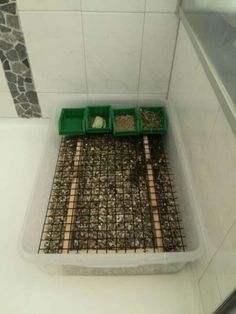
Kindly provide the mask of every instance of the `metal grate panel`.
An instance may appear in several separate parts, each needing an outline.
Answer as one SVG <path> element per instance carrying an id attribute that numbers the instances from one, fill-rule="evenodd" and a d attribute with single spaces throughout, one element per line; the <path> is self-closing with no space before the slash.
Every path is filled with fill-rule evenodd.
<path id="1" fill-rule="evenodd" d="M 128 252 L 185 251 L 184 238 L 177 206 L 172 179 L 171 171 L 169 167 L 164 147 L 163 137 L 114 137 L 110 135 L 91 135 L 80 137 L 63 137 L 61 144 L 46 216 L 39 247 L 39 253 L 71 253 Z"/>

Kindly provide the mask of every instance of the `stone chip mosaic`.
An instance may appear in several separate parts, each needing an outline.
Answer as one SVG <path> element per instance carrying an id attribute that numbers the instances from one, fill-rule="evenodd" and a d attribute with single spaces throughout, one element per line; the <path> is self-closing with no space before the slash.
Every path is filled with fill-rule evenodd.
<path id="1" fill-rule="evenodd" d="M 23 33 L 21 29 L 19 18 L 17 10 L 16 0 L 0 0 L 0 57 L 5 74 L 6 79 L 15 105 L 16 110 L 19 116 L 27 118 L 34 117 L 41 117 L 41 112 L 36 91 L 35 90 L 32 73 L 30 68 L 30 64 L 24 39 Z"/>

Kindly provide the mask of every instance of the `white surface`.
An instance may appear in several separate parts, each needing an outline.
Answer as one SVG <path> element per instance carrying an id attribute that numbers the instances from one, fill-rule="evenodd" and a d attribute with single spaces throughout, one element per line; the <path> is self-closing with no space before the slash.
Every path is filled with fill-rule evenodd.
<path id="1" fill-rule="evenodd" d="M 108 7 L 115 5 L 118 13 L 110 12 L 83 12 L 63 11 L 20 11 L 20 15 L 30 59 L 36 88 L 39 93 L 40 103 L 44 116 L 49 116 L 51 108 L 45 106 L 45 98 L 55 99 L 58 97 L 41 95 L 46 93 L 62 95 L 62 99 L 68 99 L 71 103 L 75 98 L 76 93 L 80 98 L 89 91 L 88 99 L 103 99 L 105 94 L 112 99 L 109 94 L 117 95 L 116 100 L 123 99 L 127 94 L 127 102 L 131 95 L 148 94 L 166 95 L 172 61 L 174 52 L 175 36 L 177 28 L 177 18 L 175 14 L 151 13 L 146 13 L 146 21 L 144 30 L 144 13 L 134 13 L 118 12 L 118 8 L 127 7 L 133 4 L 138 5 L 139 2 L 106 2 L 102 1 L 102 5 Z M 83 2 L 88 6 L 88 2 Z"/>
<path id="2" fill-rule="evenodd" d="M 202 196 L 202 205 L 205 210 L 203 212 L 204 218 L 207 226 L 208 244 L 210 256 L 213 256 L 221 244 L 226 234 L 236 217 L 235 207 L 236 201 L 236 174 L 235 170 L 236 166 L 236 140 L 220 107 L 207 149 L 205 152 L 205 159 L 201 171 L 202 175 L 199 181 L 199 189 Z"/>
<path id="3" fill-rule="evenodd" d="M 103 11 L 130 12 L 143 12 L 145 8 L 145 0 L 81 0 L 43 0 L 39 1 L 35 0 L 18 0 L 18 4 L 19 10 L 34 11 L 38 10 L 51 11 L 70 11 L 81 10 L 81 6 L 84 11 Z M 146 10 L 150 12 L 176 12 L 178 0 L 146 0 Z"/>
<path id="4" fill-rule="evenodd" d="M 179 0 L 146 0 L 146 11 L 153 12 L 176 12 L 178 1 Z"/>
<path id="5" fill-rule="evenodd" d="M 85 42 L 85 50 L 87 67 L 88 89 L 89 93 L 134 93 L 138 91 L 139 68 L 141 49 L 141 43 L 143 20 L 143 15 L 134 13 L 120 14 L 108 14 L 84 13 L 83 15 Z"/>
<path id="6" fill-rule="evenodd" d="M 0 117 L 17 117 L 17 112 L 16 114 L 15 106 L 13 102 L 12 96 L 11 96 L 10 92 L 0 92 Z"/>
<path id="7" fill-rule="evenodd" d="M 81 10 L 81 0 L 39 0 L 41 1 L 35 0 L 18 0 L 17 3 L 19 10 L 29 10 L 27 11 L 33 10 L 31 11 L 38 10 L 43 10 L 58 11 Z"/>
<path id="8" fill-rule="evenodd" d="M 86 93 L 85 67 L 82 34 L 81 13 L 75 12 L 21 12 L 20 14 L 29 56 L 37 92 L 71 92 Z"/>
<path id="9" fill-rule="evenodd" d="M 203 159 L 209 140 L 219 105 L 202 68 L 200 64 L 197 56 L 185 30 L 181 24 L 179 35 L 170 89 L 169 100 L 174 109 L 182 131 L 183 138 L 187 152 L 195 184 L 200 195 L 199 199 L 201 207 L 204 208 L 202 215 L 204 216 L 205 212 L 208 208 L 203 201 L 203 196 L 208 194 L 208 187 L 205 175 L 199 176 L 199 172 L 203 163 Z M 206 254 L 198 265 L 198 279 L 201 276 L 211 257 Z M 203 229 L 207 233 L 207 228 Z M 185 51 L 184 55 L 181 51 Z M 208 239 L 207 246 L 209 241 Z"/>
<path id="10" fill-rule="evenodd" d="M 131 94 L 89 94 L 67 93 L 38 93 L 39 100 L 42 112 L 43 117 L 51 117 L 52 115 L 54 106 L 70 106 L 72 107 L 80 105 L 105 104 L 130 105 L 134 106 L 148 104 L 154 104 L 163 103 L 166 99 L 166 94 Z M 1 98 L 1 92 L 0 95 Z"/>
<path id="11" fill-rule="evenodd" d="M 214 270 L 212 267 L 209 267 L 203 277 L 200 281 L 199 284 L 201 297 L 204 311 L 204 314 L 212 314 L 217 308 L 221 303 L 221 299 L 217 282 Z"/>
<path id="12" fill-rule="evenodd" d="M 143 43 L 140 82 L 139 93 L 156 93 L 157 91 L 160 93 L 167 93 L 174 51 L 178 21 L 178 17 L 173 14 L 146 14 L 145 19 Z"/>
<path id="13" fill-rule="evenodd" d="M 236 224 L 235 221 L 222 245 L 217 252 L 217 253 L 212 262 L 215 271 L 220 293 L 224 300 L 235 288 L 236 278 L 236 254 L 235 250 L 236 244 Z"/>
<path id="14" fill-rule="evenodd" d="M 82 0 L 82 10 L 87 11 L 113 11 L 120 12 L 124 11 L 133 12 L 143 12 L 145 7 L 145 0 L 128 0 L 130 1 L 124 0 Z"/>
<path id="15" fill-rule="evenodd" d="M 236 5 L 235 0 L 226 0 L 228 1 L 217 0 L 211 1 L 213 0 L 192 0 L 190 4 L 190 8 L 192 9 L 201 10 L 207 12 L 213 12 L 228 13 L 232 13 L 232 14 L 236 12 Z M 187 2 L 186 4 L 186 5 L 188 9 Z M 186 0 L 186 2 L 188 1 L 190 0 Z"/>
<path id="16" fill-rule="evenodd" d="M 236 275 L 235 264 L 236 260 L 235 237 L 235 229 L 236 213 L 235 211 L 236 197 L 235 193 L 236 189 L 236 139 L 220 107 L 207 153 L 204 167 L 208 177 L 209 183 L 208 196 L 205 192 L 205 201 L 209 208 L 205 213 L 205 219 L 208 225 L 210 257 L 214 254 L 213 259 L 209 267 L 214 269 L 220 293 L 222 300 L 228 296 L 236 286 Z M 212 216 L 216 217 L 212 222 Z"/>
<path id="17" fill-rule="evenodd" d="M 201 314 L 198 303 L 190 269 L 186 268 L 179 273 L 171 275 L 130 277 L 73 277 L 51 276 L 44 274 L 34 266 L 26 263 L 19 257 L 16 247 L 30 193 L 42 152 L 46 134 L 47 121 L 41 120 L 0 119 L 0 141 L 3 153 L 0 154 L 1 175 L 0 196 L 2 213 L 0 224 L 2 254 L 0 261 L 1 312 L 5 314 L 25 314 L 38 313 L 50 314 L 54 313 L 63 314 L 69 311 L 89 314 L 95 313 L 134 314 L 152 313 L 169 314 Z"/>
<path id="18" fill-rule="evenodd" d="M 149 105 L 156 104 L 160 104 L 164 102 L 166 102 L 166 94 L 164 93 L 162 94 L 139 94 L 138 97 L 138 105 L 141 105 L 139 106 L 146 104 L 146 105 L 151 104 Z"/>
<path id="19" fill-rule="evenodd" d="M 195 265 L 196 277 L 200 290 L 205 313 L 212 313 L 213 309 L 236 287 L 235 268 L 235 232 L 234 224 L 236 220 L 235 206 L 236 202 L 236 140 L 197 56 L 184 28 L 181 25 L 172 77 L 169 97 L 170 105 L 174 107 L 177 121 L 178 120 L 192 171 L 193 181 L 200 203 L 203 232 L 206 242 L 206 252 L 202 259 Z"/>
<path id="20" fill-rule="evenodd" d="M 82 104 L 81 105 L 87 102 L 87 94 L 69 93 L 38 93 L 38 96 L 43 117 L 51 117 L 53 112 L 54 107 L 58 105 L 61 106 L 73 107 L 77 105 Z"/>
<path id="21" fill-rule="evenodd" d="M 9 92 L 8 84 L 7 83 L 4 72 L 2 65 L 1 63 L 0 68 L 0 92 Z"/>

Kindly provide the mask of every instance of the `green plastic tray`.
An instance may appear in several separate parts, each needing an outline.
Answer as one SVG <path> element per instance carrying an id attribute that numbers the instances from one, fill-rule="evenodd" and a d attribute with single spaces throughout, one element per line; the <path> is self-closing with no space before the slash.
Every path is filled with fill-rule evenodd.
<path id="1" fill-rule="evenodd" d="M 59 121 L 59 134 L 62 135 L 81 135 L 85 134 L 85 108 L 66 108 L 62 109 Z"/>
<path id="2" fill-rule="evenodd" d="M 136 108 L 126 108 L 124 109 L 113 109 L 112 112 L 113 133 L 116 136 L 124 136 L 135 135 L 139 135 L 139 121 L 138 112 Z M 135 130 L 133 131 L 116 131 L 116 126 L 115 117 L 118 116 L 123 116 L 126 115 L 130 115 L 134 116 L 135 124 Z"/>
<path id="3" fill-rule="evenodd" d="M 111 107 L 109 106 L 88 106 L 86 109 L 85 117 L 86 123 L 86 132 L 89 133 L 108 133 L 112 131 L 111 116 Z M 106 123 L 106 127 L 104 128 L 92 128 L 91 125 L 91 119 L 97 117 L 95 116 L 99 116 L 105 119 Z"/>
<path id="4" fill-rule="evenodd" d="M 160 107 L 140 107 L 139 111 L 140 127 L 140 132 L 143 134 L 151 135 L 154 134 L 163 134 L 167 133 L 168 127 L 168 119 L 166 111 L 164 107 L 162 106 Z M 143 128 L 142 113 L 143 110 L 149 110 L 147 111 L 157 112 L 160 114 L 162 121 L 162 128 L 154 129 L 149 129 Z"/>

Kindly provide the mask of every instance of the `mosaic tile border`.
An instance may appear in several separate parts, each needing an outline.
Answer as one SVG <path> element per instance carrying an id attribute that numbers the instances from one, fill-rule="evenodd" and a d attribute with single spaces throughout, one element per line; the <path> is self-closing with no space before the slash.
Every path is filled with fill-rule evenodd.
<path id="1" fill-rule="evenodd" d="M 13 99 L 18 116 L 27 118 L 34 117 L 41 117 L 41 110 L 39 104 L 37 93 L 36 93 L 28 56 L 23 33 L 22 31 L 17 8 L 16 0 L 0 0 L 0 56 L 8 85 Z"/>

